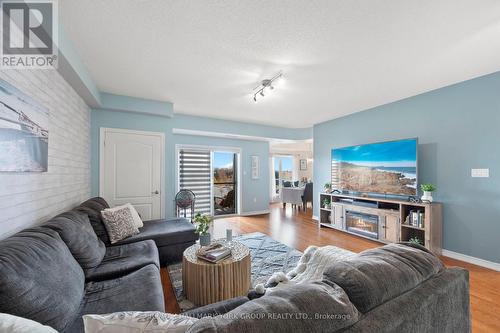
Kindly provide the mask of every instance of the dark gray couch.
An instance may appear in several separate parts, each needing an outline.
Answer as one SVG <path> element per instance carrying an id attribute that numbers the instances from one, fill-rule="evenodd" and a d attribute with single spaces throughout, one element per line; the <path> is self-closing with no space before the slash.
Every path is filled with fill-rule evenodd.
<path id="1" fill-rule="evenodd" d="M 463 333 L 471 331 L 469 300 L 469 290 L 468 271 L 460 268 L 445 268 L 439 259 L 422 247 L 406 244 L 393 244 L 363 252 L 351 258 L 334 263 L 326 270 L 322 280 L 309 283 L 279 288 L 251 301 L 246 298 L 238 298 L 186 312 L 186 315 L 202 318 L 189 329 L 187 333 L 236 332 L 257 333 L 266 331 L 278 333 L 301 332 L 388 332 L 392 333 L 407 332 Z"/>
<path id="2" fill-rule="evenodd" d="M 145 221 L 141 233 L 124 240 L 117 245 L 109 246 L 109 239 L 105 242 L 107 235 L 100 219 L 100 208 L 108 205 L 102 198 L 92 198 L 75 209 L 56 216 L 39 227 L 26 229 L 0 242 L 0 312 L 7 313 L 31 319 L 52 327 L 61 332 L 77 333 L 84 332 L 82 314 L 101 314 L 122 311 L 164 311 L 164 297 L 160 275 L 160 265 L 180 259 L 184 249 L 194 243 L 196 237 L 192 224 L 184 219 Z"/>
<path id="3" fill-rule="evenodd" d="M 144 226 L 139 229 L 141 233 L 125 239 L 113 245 L 119 245 L 132 243 L 144 240 L 153 240 L 158 248 L 160 264 L 164 266 L 170 263 L 181 261 L 183 251 L 188 247 L 194 244 L 198 237 L 194 232 L 195 228 L 186 218 L 171 218 L 167 220 L 156 220 L 144 221 Z M 111 246 L 109 238 L 101 216 L 101 211 L 109 207 L 108 203 L 101 197 L 97 197 L 87 200 L 74 209 L 86 213 L 95 232 L 106 246 Z"/>

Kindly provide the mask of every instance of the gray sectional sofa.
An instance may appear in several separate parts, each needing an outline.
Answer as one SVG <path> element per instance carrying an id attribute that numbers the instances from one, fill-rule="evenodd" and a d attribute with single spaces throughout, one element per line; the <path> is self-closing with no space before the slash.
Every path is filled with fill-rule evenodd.
<path id="1" fill-rule="evenodd" d="M 471 331 L 469 300 L 469 279 L 467 270 L 459 268 L 446 268 L 436 256 L 422 247 L 409 244 L 392 244 L 379 248 L 366 251 L 344 260 L 332 263 L 325 272 L 322 280 L 279 288 L 259 298 L 251 300 L 243 297 L 206 306 L 189 311 L 185 314 L 196 317 L 203 318 L 190 327 L 188 333 L 218 333 L 241 332 L 251 333 L 268 332 L 280 333 L 299 332 L 394 333 L 407 332 L 466 333 Z"/>
<path id="2" fill-rule="evenodd" d="M 182 219 L 144 221 L 144 226 L 139 234 L 124 240 L 116 245 L 110 246 L 99 212 L 109 205 L 101 198 L 93 198 L 72 210 L 59 215 L 46 222 L 42 226 L 26 229 L 0 242 L 0 312 L 11 314 L 30 319 L 52 327 L 61 332 L 79 333 L 84 331 L 82 318 L 83 314 L 101 314 L 122 311 L 164 311 L 164 296 L 160 276 L 160 266 L 181 258 L 183 250 L 194 243 L 197 238 L 193 226 L 188 220 Z"/>
<path id="3" fill-rule="evenodd" d="M 84 331 L 82 315 L 111 313 L 122 311 L 165 311 L 160 274 L 160 265 L 181 257 L 183 249 L 195 242 L 194 227 L 186 220 L 145 221 L 140 234 L 111 246 L 98 212 L 108 205 L 102 198 L 92 198 L 75 209 L 57 216 L 41 226 L 24 230 L 0 242 L 0 312 L 7 313 L 31 319 L 50 326 L 63 333 L 80 333 Z M 183 314 L 200 318 L 187 333 L 272 332 L 350 332 L 354 333 L 375 332 L 418 332 L 463 333 L 470 332 L 469 283 L 468 272 L 460 268 L 446 268 L 437 257 L 422 247 L 409 244 L 392 244 L 379 248 L 365 251 L 350 258 L 330 263 L 321 280 L 271 290 L 264 296 L 251 300 L 246 297 L 240 297 L 198 308 Z"/>

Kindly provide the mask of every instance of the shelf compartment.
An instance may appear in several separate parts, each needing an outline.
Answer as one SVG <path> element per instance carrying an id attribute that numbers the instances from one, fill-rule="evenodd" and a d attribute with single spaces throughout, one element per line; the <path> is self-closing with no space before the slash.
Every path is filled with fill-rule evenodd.
<path id="1" fill-rule="evenodd" d="M 323 208 L 321 209 L 320 210 L 320 220 L 319 222 L 324 225 L 332 225 L 331 218 L 331 211 L 332 210 Z"/>
<path id="2" fill-rule="evenodd" d="M 426 246 L 425 241 L 425 232 L 423 229 L 407 228 L 401 228 L 401 236 L 400 238 L 402 242 L 407 242 L 411 239 L 416 237 L 417 238 L 421 241 L 421 246 Z"/>

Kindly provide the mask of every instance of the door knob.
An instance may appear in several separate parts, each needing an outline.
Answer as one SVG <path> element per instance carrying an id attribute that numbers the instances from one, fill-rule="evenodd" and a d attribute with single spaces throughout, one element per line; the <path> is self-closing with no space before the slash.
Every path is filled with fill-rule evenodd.
<path id="1" fill-rule="evenodd" d="M 156 191 L 152 192 L 152 194 L 159 194 L 159 192 L 157 189 Z"/>

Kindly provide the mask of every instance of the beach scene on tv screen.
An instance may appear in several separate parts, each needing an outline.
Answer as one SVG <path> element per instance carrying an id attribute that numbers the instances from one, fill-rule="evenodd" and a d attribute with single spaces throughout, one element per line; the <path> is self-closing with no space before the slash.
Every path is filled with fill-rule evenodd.
<path id="1" fill-rule="evenodd" d="M 417 139 L 404 140 L 370 144 L 334 149 L 332 151 L 332 187 L 342 190 L 356 192 L 389 194 L 396 195 L 417 195 Z"/>

